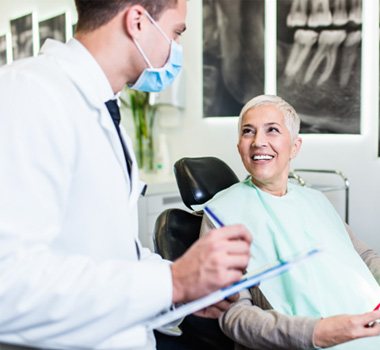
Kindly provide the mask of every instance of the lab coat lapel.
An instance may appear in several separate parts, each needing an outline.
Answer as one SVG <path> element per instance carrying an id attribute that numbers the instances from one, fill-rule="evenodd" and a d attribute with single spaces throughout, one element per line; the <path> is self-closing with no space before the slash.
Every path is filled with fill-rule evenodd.
<path id="1" fill-rule="evenodd" d="M 98 122 L 104 131 L 106 136 L 109 141 L 112 148 L 125 176 L 128 188 L 131 189 L 131 195 L 130 199 L 135 196 L 134 192 L 138 190 L 138 186 L 131 186 L 131 182 L 125 162 L 126 162 L 121 143 L 109 112 L 106 107 L 105 103 L 99 95 L 98 85 L 104 81 L 93 80 L 92 71 L 86 71 L 86 66 L 78 63 L 70 50 L 67 49 L 66 45 L 61 43 L 50 41 L 45 51 L 48 55 L 52 55 L 59 63 L 59 64 L 76 87 L 88 104 L 98 111 Z M 137 184 L 138 179 L 137 168 L 133 165 L 132 176 L 132 184 Z M 133 155 L 133 163 L 136 164 L 136 161 Z M 131 145 L 127 145 L 129 150 L 131 150 Z M 125 134 L 122 139 L 126 139 Z"/>
<path id="2" fill-rule="evenodd" d="M 133 185 L 133 168 L 132 170 L 131 179 L 130 179 L 127 168 L 124 154 L 122 146 L 114 124 L 110 115 L 104 103 L 104 107 L 100 108 L 99 113 L 99 123 L 102 127 L 108 139 L 118 161 L 122 169 L 128 183 L 133 190 L 133 186 L 131 186 L 131 180 Z M 130 152 L 131 148 L 127 146 L 127 148 L 130 154 L 134 152 Z M 127 145 L 125 141 L 125 137 L 122 135 L 123 142 Z M 135 159 L 132 159 L 133 163 L 135 163 Z"/>
<path id="3" fill-rule="evenodd" d="M 142 191 L 145 186 L 144 182 L 140 181 L 139 176 L 137 162 L 133 149 L 132 142 L 130 138 L 125 131 L 122 125 L 120 125 L 121 139 L 129 153 L 130 158 L 131 156 L 132 163 L 131 176 L 129 176 L 126 164 L 124 153 L 115 127 L 107 109 L 104 104 L 104 108 L 100 109 L 99 122 L 102 127 L 103 127 L 117 158 L 126 178 L 130 191 L 129 203 L 132 207 L 136 203 Z"/>
<path id="4" fill-rule="evenodd" d="M 134 151 L 133 152 L 132 142 L 130 138 L 127 134 L 122 126 L 120 127 L 121 135 L 122 139 L 128 151 L 132 161 L 131 178 L 132 184 L 131 188 L 130 201 L 132 203 L 138 202 L 137 201 L 141 193 L 143 187 L 145 186 L 139 179 L 138 169 L 137 162 Z"/>

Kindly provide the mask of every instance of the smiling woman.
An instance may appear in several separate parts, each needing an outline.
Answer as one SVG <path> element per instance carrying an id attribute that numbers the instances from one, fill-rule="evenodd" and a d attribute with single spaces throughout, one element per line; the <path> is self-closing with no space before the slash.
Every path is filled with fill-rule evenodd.
<path id="1" fill-rule="evenodd" d="M 235 349 L 311 349 L 339 345 L 339 350 L 379 350 L 380 338 L 372 336 L 380 334 L 380 325 L 370 329 L 369 324 L 380 317 L 380 311 L 371 311 L 378 303 L 380 275 L 380 257 L 356 238 L 342 220 L 325 196 L 318 191 L 288 182 L 289 165 L 300 149 L 302 142 L 298 135 L 300 120 L 294 109 L 280 97 L 263 95 L 252 99 L 243 108 L 240 114 L 238 148 L 242 161 L 250 176 L 244 180 L 217 194 L 204 205 L 210 208 L 225 225 L 240 223 L 246 226 L 252 234 L 251 258 L 247 271 L 252 271 L 276 260 L 280 261 L 313 248 L 319 248 L 323 251 L 319 256 L 281 276 L 242 293 L 238 302 L 225 312 L 220 321 L 223 331 L 237 343 Z M 202 235 L 214 226 L 213 220 L 205 215 L 201 231 Z"/>
<path id="2" fill-rule="evenodd" d="M 276 96 L 263 95 L 250 100 L 243 109 L 239 118 L 239 138 L 238 149 L 244 165 L 247 170 L 252 176 L 252 182 L 260 188 L 270 193 L 277 195 L 283 195 L 286 193 L 288 176 L 290 165 L 290 160 L 296 156 L 302 144 L 302 140 L 298 135 L 300 120 L 297 114 L 291 106 L 283 100 Z"/>

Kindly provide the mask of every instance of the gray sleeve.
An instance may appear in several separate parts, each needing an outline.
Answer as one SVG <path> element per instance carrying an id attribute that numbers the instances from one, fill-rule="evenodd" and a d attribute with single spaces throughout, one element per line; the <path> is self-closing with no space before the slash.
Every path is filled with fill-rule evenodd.
<path id="1" fill-rule="evenodd" d="M 346 224 L 346 229 L 353 244 L 354 248 L 366 264 L 377 281 L 380 285 L 380 257 L 374 250 L 370 248 L 363 242 L 356 237 L 350 227 Z"/>
<path id="2" fill-rule="evenodd" d="M 251 294 L 248 290 L 240 292 L 240 299 L 235 303 L 220 317 L 219 322 L 223 332 L 237 343 L 251 349 L 269 350 L 282 349 L 302 350 L 303 349 L 315 349 L 312 339 L 314 328 L 319 319 L 296 316 L 287 316 L 273 310 L 264 310 L 257 306 L 253 305 Z"/>
<path id="3" fill-rule="evenodd" d="M 202 218 L 201 228 L 200 229 L 200 234 L 199 236 L 201 237 L 210 231 L 210 230 L 215 228 L 215 227 L 209 218 L 204 214 Z"/>

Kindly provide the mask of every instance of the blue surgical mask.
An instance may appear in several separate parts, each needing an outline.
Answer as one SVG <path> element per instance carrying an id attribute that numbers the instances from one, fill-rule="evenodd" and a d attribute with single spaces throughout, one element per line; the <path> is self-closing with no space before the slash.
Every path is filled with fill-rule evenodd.
<path id="1" fill-rule="evenodd" d="M 163 67 L 159 68 L 154 68 L 147 57 L 140 45 L 135 39 L 133 39 L 137 48 L 141 54 L 148 66 L 141 74 L 135 83 L 129 87 L 132 89 L 149 92 L 158 92 L 162 91 L 170 85 L 176 78 L 182 67 L 183 55 L 183 48 L 173 40 L 170 40 L 163 30 L 159 26 L 154 19 L 150 16 L 148 12 L 144 12 L 152 23 L 165 38 L 170 45 L 170 53 L 167 61 Z"/>

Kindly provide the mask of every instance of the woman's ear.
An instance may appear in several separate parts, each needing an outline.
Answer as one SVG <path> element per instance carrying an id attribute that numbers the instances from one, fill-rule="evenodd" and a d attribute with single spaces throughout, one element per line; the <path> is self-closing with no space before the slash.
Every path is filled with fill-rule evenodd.
<path id="1" fill-rule="evenodd" d="M 127 34 L 130 38 L 138 39 L 140 36 L 141 31 L 143 26 L 146 21 L 146 16 L 144 15 L 145 9 L 140 5 L 134 5 L 127 8 L 124 15 L 124 29 Z"/>
<path id="2" fill-rule="evenodd" d="M 302 138 L 298 136 L 294 141 L 293 144 L 291 154 L 291 159 L 295 158 L 300 150 L 302 145 Z"/>

